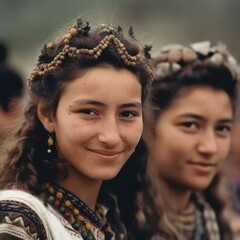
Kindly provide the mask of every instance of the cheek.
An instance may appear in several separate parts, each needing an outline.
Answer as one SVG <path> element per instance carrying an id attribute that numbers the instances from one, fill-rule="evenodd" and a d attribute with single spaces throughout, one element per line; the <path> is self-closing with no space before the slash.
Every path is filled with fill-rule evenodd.
<path id="1" fill-rule="evenodd" d="M 133 146 L 135 147 L 139 141 L 142 135 L 143 127 L 143 126 L 142 122 L 138 122 L 140 123 L 133 125 L 135 126 L 130 126 L 121 130 L 123 138 L 128 144 Z"/>
<path id="2" fill-rule="evenodd" d="M 167 170 L 172 169 L 173 173 L 175 170 L 179 172 L 182 168 L 184 166 L 184 162 L 188 160 L 189 159 L 192 152 L 191 147 L 192 149 L 192 141 L 191 141 L 187 139 L 181 139 L 168 137 L 169 138 L 159 139 L 157 140 L 159 141 L 155 141 L 153 155 L 156 164 L 162 173 L 164 174 Z"/>
<path id="3" fill-rule="evenodd" d="M 186 136 L 180 134 L 176 134 L 169 132 L 164 132 L 163 134 L 156 136 L 155 147 L 158 151 L 162 151 L 167 153 L 170 155 L 175 155 L 175 159 L 176 158 L 186 154 L 190 152 L 194 145 L 194 140 L 193 138 L 189 138 Z"/>

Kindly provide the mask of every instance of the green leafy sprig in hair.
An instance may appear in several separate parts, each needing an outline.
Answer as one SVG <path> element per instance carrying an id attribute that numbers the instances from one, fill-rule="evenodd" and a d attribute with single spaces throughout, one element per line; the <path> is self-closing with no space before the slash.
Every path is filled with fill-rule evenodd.
<path id="1" fill-rule="evenodd" d="M 73 27 L 77 30 L 78 34 L 82 36 L 86 36 L 90 30 L 89 22 L 84 20 L 84 22 L 82 19 L 78 18 L 75 25 Z"/>
<path id="2" fill-rule="evenodd" d="M 148 44 L 144 46 L 144 52 L 146 57 L 150 59 L 151 59 L 151 55 L 150 52 L 152 48 L 152 45 Z"/>

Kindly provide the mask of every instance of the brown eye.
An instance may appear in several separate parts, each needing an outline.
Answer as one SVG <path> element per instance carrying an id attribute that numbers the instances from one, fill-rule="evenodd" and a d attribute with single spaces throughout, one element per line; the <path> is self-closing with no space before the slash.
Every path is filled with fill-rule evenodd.
<path id="1" fill-rule="evenodd" d="M 121 113 L 120 116 L 122 118 L 132 118 L 137 116 L 140 115 L 135 112 L 131 111 L 125 111 Z"/>
<path id="2" fill-rule="evenodd" d="M 216 129 L 217 131 L 223 134 L 227 134 L 231 132 L 231 127 L 229 126 L 221 125 L 223 126 L 218 126 Z"/>
<path id="3" fill-rule="evenodd" d="M 88 115 L 96 115 L 96 112 L 90 109 L 83 109 L 79 111 L 80 113 Z"/>
<path id="4" fill-rule="evenodd" d="M 193 122 L 184 122 L 186 123 L 182 123 L 182 127 L 183 126 L 190 129 L 197 129 L 198 125 L 197 123 Z"/>

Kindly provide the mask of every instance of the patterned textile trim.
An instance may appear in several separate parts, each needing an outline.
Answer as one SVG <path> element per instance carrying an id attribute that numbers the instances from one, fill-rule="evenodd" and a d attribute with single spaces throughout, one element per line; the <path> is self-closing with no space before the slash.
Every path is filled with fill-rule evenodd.
<path id="1" fill-rule="evenodd" d="M 38 215 L 35 211 L 25 204 L 17 201 L 9 200 L 1 200 L 0 203 L 0 225 L 5 226 L 1 224 L 6 224 L 19 227 L 25 230 L 25 232 L 29 234 L 32 238 L 33 239 L 39 239 L 43 240 L 47 239 L 47 234 L 42 221 Z"/>
<path id="2" fill-rule="evenodd" d="M 209 240 L 220 240 L 220 233 L 218 224 L 215 212 L 214 211 L 211 207 L 206 201 L 202 195 L 198 194 L 196 194 L 196 203 L 202 214 L 204 222 L 204 228 L 208 237 Z"/>
<path id="3" fill-rule="evenodd" d="M 8 240 L 12 239 L 16 239 L 33 240 L 40 240 L 37 235 L 38 234 L 32 234 L 32 235 L 27 233 L 26 230 L 21 227 L 19 227 L 15 225 L 10 225 L 8 222 L 7 224 L 3 223 L 4 224 L 0 224 L 0 239 L 8 239 Z"/>

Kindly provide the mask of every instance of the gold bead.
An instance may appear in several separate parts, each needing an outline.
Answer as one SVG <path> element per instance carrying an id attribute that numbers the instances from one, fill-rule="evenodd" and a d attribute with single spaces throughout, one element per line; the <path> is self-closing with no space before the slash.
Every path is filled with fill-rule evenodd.
<path id="1" fill-rule="evenodd" d="M 113 35 L 109 35 L 109 39 L 111 40 L 115 38 L 115 36 Z"/>
<path id="2" fill-rule="evenodd" d="M 51 42 L 47 44 L 47 48 L 53 48 L 54 46 L 53 42 Z"/>
<path id="3" fill-rule="evenodd" d="M 49 186 L 48 191 L 52 194 L 54 194 L 54 190 L 52 186 Z"/>
<path id="4" fill-rule="evenodd" d="M 63 193 L 62 192 L 58 192 L 57 191 L 56 196 L 58 199 L 62 199 L 63 197 Z"/>
<path id="5" fill-rule="evenodd" d="M 80 214 L 79 210 L 76 208 L 74 208 L 73 211 L 74 215 L 76 215 L 76 216 Z"/>
<path id="6" fill-rule="evenodd" d="M 65 206 L 70 207 L 71 206 L 71 202 L 68 200 L 65 201 Z"/>
<path id="7" fill-rule="evenodd" d="M 83 222 L 84 220 L 83 216 L 80 215 L 77 217 L 79 221 Z"/>
<path id="8" fill-rule="evenodd" d="M 92 229 L 92 225 L 90 223 L 86 223 L 85 227 L 86 229 L 86 230 L 90 231 Z"/>
<path id="9" fill-rule="evenodd" d="M 47 142 L 48 146 L 52 146 L 54 142 L 52 137 L 51 136 L 49 137 Z"/>
<path id="10" fill-rule="evenodd" d="M 69 32 L 72 36 L 76 36 L 77 34 L 78 33 L 76 28 L 71 28 L 70 27 Z"/>
<path id="11" fill-rule="evenodd" d="M 68 33 L 65 37 L 69 40 L 72 38 L 72 35 Z"/>
<path id="12" fill-rule="evenodd" d="M 94 51 L 92 50 L 90 50 L 88 51 L 90 55 L 94 54 Z"/>

